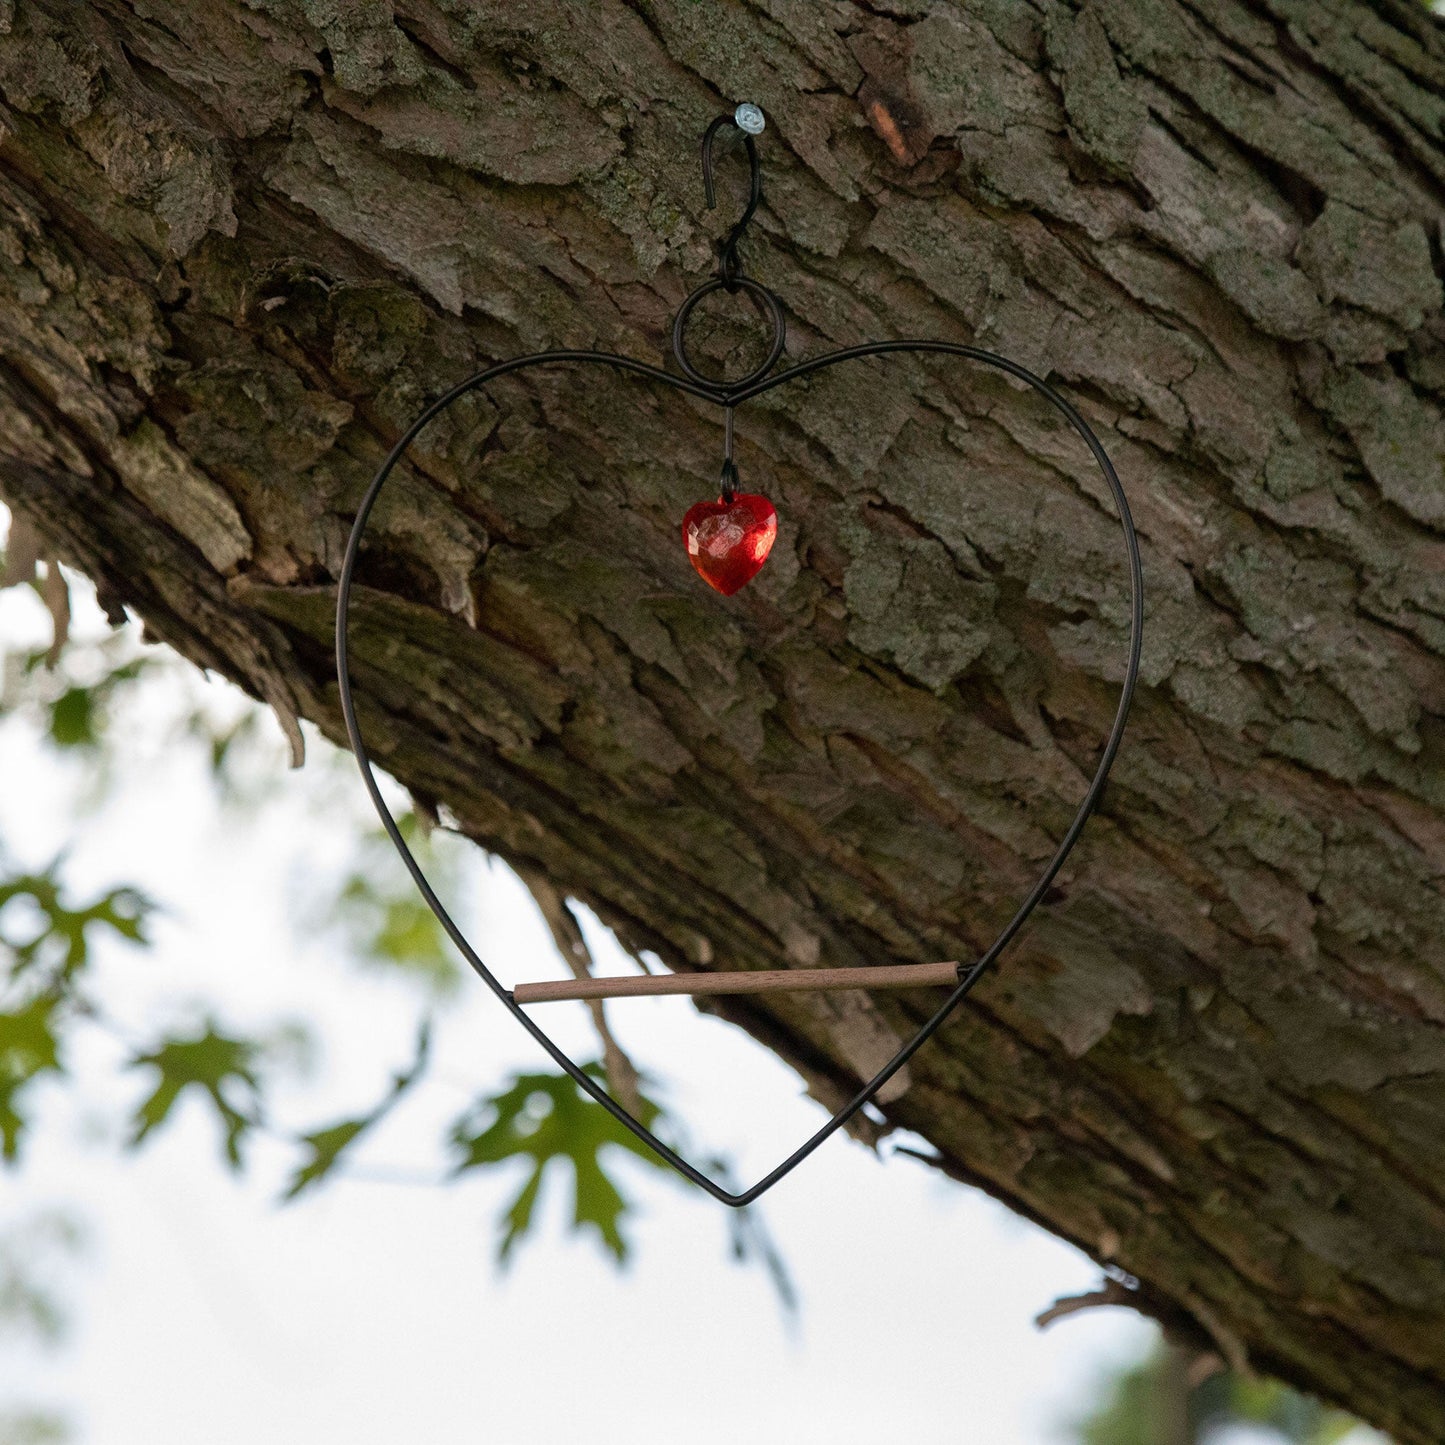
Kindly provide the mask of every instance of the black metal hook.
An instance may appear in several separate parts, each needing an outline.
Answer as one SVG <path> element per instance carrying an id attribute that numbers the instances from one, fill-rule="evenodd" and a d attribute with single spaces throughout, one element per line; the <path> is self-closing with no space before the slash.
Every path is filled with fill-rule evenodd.
<path id="1" fill-rule="evenodd" d="M 739 125 L 735 113 L 717 117 L 708 126 L 701 141 L 701 156 L 706 203 L 709 209 L 716 208 L 713 159 L 713 147 L 717 132 L 724 126 L 734 126 L 743 137 L 750 166 L 750 197 L 743 215 L 719 245 L 719 260 L 718 275 L 729 292 L 735 291 L 742 275 L 741 263 L 737 253 L 738 243 L 752 219 L 762 197 L 760 162 L 754 136 Z"/>

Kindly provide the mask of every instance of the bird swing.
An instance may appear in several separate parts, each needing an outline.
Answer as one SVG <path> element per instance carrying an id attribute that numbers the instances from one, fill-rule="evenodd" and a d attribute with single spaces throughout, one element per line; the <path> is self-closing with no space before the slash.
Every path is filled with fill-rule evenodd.
<path id="1" fill-rule="evenodd" d="M 756 136 L 764 130 L 764 116 L 756 105 L 744 104 L 710 123 L 701 142 L 704 188 L 708 207 L 714 206 L 713 149 L 718 132 L 729 126 L 741 134 L 750 166 L 750 193 L 745 212 L 720 244 L 717 272 L 684 299 L 672 329 L 672 352 L 681 374 L 620 355 L 592 350 L 551 350 L 504 360 L 461 381 L 421 412 L 382 461 L 357 510 L 339 577 L 336 622 L 336 662 L 341 704 L 349 739 L 380 820 L 422 896 L 466 961 L 516 1019 L 578 1086 L 684 1176 L 727 1205 L 747 1205 L 784 1177 L 854 1116 L 949 1018 L 1021 928 L 1061 869 L 1100 797 L 1120 745 L 1138 675 L 1143 621 L 1143 588 L 1138 542 L 1123 487 L 1097 435 L 1066 398 L 1027 368 L 995 353 L 959 343 L 917 338 L 879 341 L 832 351 L 775 373 L 786 339 L 783 305 L 775 293 L 744 273 L 737 247 L 763 197 Z M 487 967 L 430 885 L 381 793 L 358 722 L 349 667 L 348 618 L 356 564 L 369 518 L 386 481 L 424 427 L 458 400 L 508 375 L 535 368 L 598 366 L 647 379 L 722 408 L 723 418 L 719 495 L 692 507 L 681 522 L 686 555 L 701 578 L 724 597 L 736 594 L 764 565 L 777 534 L 777 513 L 767 497 L 742 491 L 734 454 L 735 415 L 746 402 L 840 363 L 903 353 L 960 357 L 1015 377 L 1048 402 L 1087 446 L 1115 503 L 1128 561 L 1130 620 L 1127 661 L 1116 714 L 1088 789 L 1069 826 L 1010 921 L 977 960 L 850 967 L 674 973 L 525 983 L 509 989 Z M 764 994 L 784 990 L 945 988 L 947 994 L 909 1040 L 818 1130 L 756 1184 L 730 1192 L 680 1156 L 572 1060 L 524 1009 L 550 1001 L 662 995 Z M 748 374 L 729 381 L 708 378 L 687 353 L 686 327 L 698 302 L 717 291 L 748 294 L 774 331 L 765 359 Z"/>

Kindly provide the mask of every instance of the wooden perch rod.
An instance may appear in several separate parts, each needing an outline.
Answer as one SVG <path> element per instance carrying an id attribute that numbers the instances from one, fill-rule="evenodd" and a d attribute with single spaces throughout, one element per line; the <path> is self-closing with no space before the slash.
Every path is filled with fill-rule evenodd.
<path id="1" fill-rule="evenodd" d="M 737 994 L 778 991 L 901 988 L 956 984 L 958 964 L 953 961 L 923 964 L 831 969 L 804 969 L 602 977 L 521 984 L 511 991 L 516 1004 L 629 996 Z"/>

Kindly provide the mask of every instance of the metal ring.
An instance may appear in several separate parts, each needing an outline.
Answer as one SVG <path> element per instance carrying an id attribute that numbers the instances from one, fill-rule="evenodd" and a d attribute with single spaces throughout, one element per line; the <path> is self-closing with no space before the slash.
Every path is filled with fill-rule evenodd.
<path id="1" fill-rule="evenodd" d="M 675 357 L 685 374 L 692 380 L 721 392 L 728 392 L 757 383 L 774 367 L 782 354 L 786 339 L 784 314 L 781 303 L 775 293 L 751 278 L 739 273 L 731 278 L 715 277 L 702 284 L 687 297 L 678 312 L 673 327 L 672 346 Z M 696 368 L 687 354 L 684 334 L 687 321 L 698 302 L 719 289 L 734 291 L 741 289 L 766 304 L 772 321 L 774 334 L 770 352 L 762 364 L 742 377 L 731 381 L 710 378 Z"/>

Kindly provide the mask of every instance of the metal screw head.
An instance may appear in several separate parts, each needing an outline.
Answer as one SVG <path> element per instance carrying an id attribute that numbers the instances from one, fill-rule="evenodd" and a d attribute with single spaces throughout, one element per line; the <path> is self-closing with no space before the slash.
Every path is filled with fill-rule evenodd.
<path id="1" fill-rule="evenodd" d="M 746 134 L 755 135 L 762 133 L 766 123 L 764 114 L 760 107 L 750 102 L 743 102 L 736 107 L 733 118 L 736 126 Z"/>

